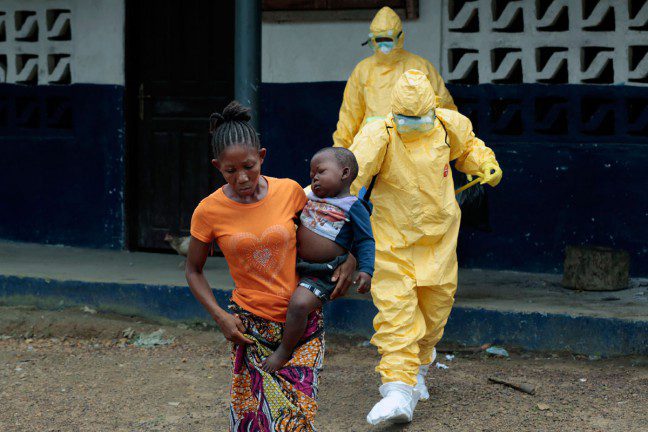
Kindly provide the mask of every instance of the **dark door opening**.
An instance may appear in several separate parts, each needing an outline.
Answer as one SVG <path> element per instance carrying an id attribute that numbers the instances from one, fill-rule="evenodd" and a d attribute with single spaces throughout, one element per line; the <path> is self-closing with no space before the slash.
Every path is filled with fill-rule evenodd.
<path id="1" fill-rule="evenodd" d="M 197 0 L 189 2 L 179 2 L 171 0 L 140 0 L 126 2 L 126 81 L 127 161 L 128 171 L 126 179 L 129 249 L 169 249 L 163 239 L 166 233 L 188 235 L 192 212 L 200 200 L 221 185 L 222 181 L 210 165 L 211 155 L 208 131 L 208 118 L 211 112 L 221 110 L 234 96 L 234 1 Z"/>

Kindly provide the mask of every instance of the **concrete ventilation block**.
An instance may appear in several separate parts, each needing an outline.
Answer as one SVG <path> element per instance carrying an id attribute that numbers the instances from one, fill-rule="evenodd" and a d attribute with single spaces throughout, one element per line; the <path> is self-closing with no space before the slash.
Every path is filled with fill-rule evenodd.
<path id="1" fill-rule="evenodd" d="M 627 251 L 595 246 L 567 246 L 566 251 L 562 284 L 566 288 L 589 291 L 614 291 L 628 288 L 630 256 Z"/>

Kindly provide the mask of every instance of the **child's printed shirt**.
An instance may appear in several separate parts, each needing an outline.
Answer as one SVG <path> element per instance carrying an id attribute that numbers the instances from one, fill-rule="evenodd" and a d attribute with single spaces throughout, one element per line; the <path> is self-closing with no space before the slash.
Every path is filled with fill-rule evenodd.
<path id="1" fill-rule="evenodd" d="M 319 235 L 335 242 L 347 250 L 351 250 L 356 257 L 358 262 L 359 271 L 373 275 L 375 255 L 375 242 L 373 237 L 369 213 L 362 202 L 355 195 L 342 198 L 318 198 L 311 191 L 308 195 L 308 201 L 301 213 L 300 220 L 303 226 Z"/>

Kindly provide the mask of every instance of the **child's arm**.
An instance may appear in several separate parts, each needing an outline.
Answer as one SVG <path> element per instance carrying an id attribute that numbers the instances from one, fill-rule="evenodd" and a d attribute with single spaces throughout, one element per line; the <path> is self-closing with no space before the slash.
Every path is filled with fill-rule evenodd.
<path id="1" fill-rule="evenodd" d="M 359 200 L 353 204 L 349 210 L 349 216 L 353 230 L 354 239 L 353 244 L 353 252 L 357 258 L 359 274 L 354 284 L 357 284 L 358 292 L 364 293 L 369 291 L 372 277 L 374 271 L 375 251 L 375 242 L 373 235 L 369 213 L 361 201 Z"/>

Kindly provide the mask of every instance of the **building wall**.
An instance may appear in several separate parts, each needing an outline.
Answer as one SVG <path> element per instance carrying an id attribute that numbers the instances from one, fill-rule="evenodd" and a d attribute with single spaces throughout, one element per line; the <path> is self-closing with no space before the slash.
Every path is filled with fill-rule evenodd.
<path id="1" fill-rule="evenodd" d="M 477 134 L 496 150 L 504 171 L 504 182 L 489 194 L 492 233 L 462 229 L 459 248 L 460 262 L 464 266 L 541 271 L 560 271 L 565 245 L 585 243 L 625 248 L 632 254 L 632 274 L 648 276 L 648 198 L 644 173 L 648 160 L 648 57 L 647 53 L 648 3 L 605 0 L 590 2 L 565 0 L 473 1 L 420 1 L 420 19 L 404 22 L 406 48 L 431 60 L 444 75 L 461 111 L 473 120 Z M 0 143 L 4 154 L 0 161 L 0 238 L 49 243 L 116 248 L 124 247 L 124 0 L 5 0 L 0 3 Z M 262 139 L 268 148 L 267 173 L 307 181 L 306 162 L 316 149 L 330 145 L 345 82 L 355 64 L 371 52 L 360 44 L 367 38 L 369 22 L 263 23 Z"/>
<path id="2" fill-rule="evenodd" d="M 648 152 L 648 3 L 604 0 L 584 2 L 574 0 L 518 1 L 473 0 L 463 1 L 421 1 L 421 19 L 404 23 L 406 48 L 431 60 L 442 73 L 461 111 L 472 119 L 476 131 L 496 152 L 504 171 L 504 181 L 489 193 L 491 233 L 462 228 L 458 252 L 462 266 L 538 271 L 560 272 L 566 244 L 593 244 L 627 249 L 632 255 L 632 274 L 648 276 L 648 195 L 642 192 L 648 184 L 644 174 Z M 263 23 L 263 88 L 262 137 L 270 152 L 265 164 L 270 174 L 287 176 L 308 182 L 304 161 L 318 148 L 330 145 L 346 79 L 356 63 L 371 52 L 360 45 L 368 33 L 369 22 L 288 23 Z"/>
<path id="3" fill-rule="evenodd" d="M 361 44 L 367 40 L 369 31 L 369 22 L 342 21 L 338 22 L 286 22 L 280 23 L 264 22 L 262 30 L 262 79 L 264 83 L 281 83 L 345 81 L 359 60 L 372 54 L 372 50 Z M 438 0 L 420 2 L 420 19 L 404 22 L 404 32 L 407 49 L 426 58 L 436 65 L 440 64 L 442 31 L 440 9 L 436 5 Z"/>
<path id="4" fill-rule="evenodd" d="M 124 83 L 124 5 L 122 0 L 48 0 L 4 0 L 0 5 L 0 143 L 3 155 L 0 162 L 0 237 L 15 240 L 115 248 L 124 247 L 124 126 L 123 105 Z"/>

